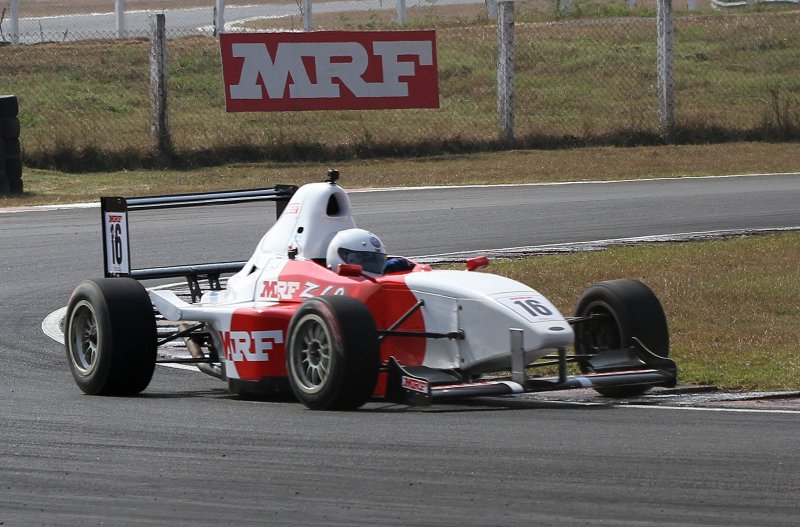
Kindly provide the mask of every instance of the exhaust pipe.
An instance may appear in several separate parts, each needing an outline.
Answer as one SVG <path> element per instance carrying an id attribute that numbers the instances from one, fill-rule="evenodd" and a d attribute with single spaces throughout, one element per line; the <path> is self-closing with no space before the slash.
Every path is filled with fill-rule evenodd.
<path id="1" fill-rule="evenodd" d="M 187 349 L 194 359 L 203 360 L 208 359 L 202 351 L 200 342 L 196 339 L 198 338 L 189 336 L 184 338 L 184 341 Z M 225 380 L 225 379 L 220 366 L 215 364 L 203 363 L 195 364 L 199 370 L 204 373 L 221 380 Z M 183 323 L 178 326 L 179 331 L 184 331 L 190 328 L 190 325 Z"/>

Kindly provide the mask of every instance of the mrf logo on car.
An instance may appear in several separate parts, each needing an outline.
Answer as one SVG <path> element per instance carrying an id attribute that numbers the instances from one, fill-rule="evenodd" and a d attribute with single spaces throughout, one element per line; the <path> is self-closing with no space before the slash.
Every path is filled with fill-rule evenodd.
<path id="1" fill-rule="evenodd" d="M 439 108 L 435 31 L 370 31 L 364 32 L 324 31 L 304 33 L 224 33 L 219 36 L 226 96 L 226 108 L 228 112 L 374 109 Z"/>

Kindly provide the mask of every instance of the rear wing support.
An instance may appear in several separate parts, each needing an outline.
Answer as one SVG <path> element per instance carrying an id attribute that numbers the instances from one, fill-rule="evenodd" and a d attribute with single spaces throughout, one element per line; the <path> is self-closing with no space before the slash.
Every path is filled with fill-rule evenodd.
<path id="1" fill-rule="evenodd" d="M 193 297 L 199 290 L 197 283 L 198 277 L 207 277 L 211 285 L 218 288 L 219 274 L 238 272 L 246 262 L 230 262 L 151 268 L 132 269 L 130 261 L 128 223 L 128 212 L 133 211 L 230 204 L 261 201 L 274 201 L 276 205 L 276 216 L 279 217 L 287 204 L 298 188 L 292 185 L 278 185 L 274 187 L 260 189 L 142 197 L 101 197 L 101 209 L 103 244 L 104 272 L 105 277 L 129 277 L 141 280 L 163 278 L 187 277 Z"/>

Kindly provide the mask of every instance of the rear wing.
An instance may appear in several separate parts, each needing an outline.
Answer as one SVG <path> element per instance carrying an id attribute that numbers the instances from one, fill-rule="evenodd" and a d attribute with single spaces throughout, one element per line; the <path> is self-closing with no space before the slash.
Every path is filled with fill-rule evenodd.
<path id="1" fill-rule="evenodd" d="M 186 277 L 190 284 L 196 283 L 199 277 L 204 276 L 210 280 L 217 280 L 221 273 L 234 273 L 241 269 L 246 262 L 230 262 L 133 269 L 130 262 L 128 226 L 128 212 L 133 211 L 229 204 L 262 201 L 274 201 L 276 205 L 276 213 L 278 218 L 298 187 L 291 185 L 278 185 L 274 187 L 260 189 L 142 197 L 101 197 L 101 208 L 103 241 L 104 277 L 129 277 L 140 280 L 147 279 Z"/>

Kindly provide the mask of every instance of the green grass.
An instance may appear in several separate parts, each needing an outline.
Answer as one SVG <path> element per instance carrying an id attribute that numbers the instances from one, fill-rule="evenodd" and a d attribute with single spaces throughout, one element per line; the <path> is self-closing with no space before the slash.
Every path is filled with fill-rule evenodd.
<path id="1" fill-rule="evenodd" d="M 493 261 L 487 271 L 508 276 L 526 283 L 542 292 L 566 315 L 572 314 L 582 290 L 598 281 L 622 277 L 638 279 L 649 285 L 660 299 L 667 315 L 671 337 L 671 355 L 678 363 L 680 384 L 708 384 L 735 390 L 800 390 L 800 334 L 797 323 L 800 317 L 800 232 L 700 242 L 619 247 L 591 253 L 540 256 L 526 259 Z"/>
<path id="2" fill-rule="evenodd" d="M 441 107 L 437 110 L 265 113 L 226 114 L 217 41 L 207 36 L 168 41 L 171 131 L 176 154 L 169 164 L 176 169 L 251 160 L 295 161 L 335 160 L 396 155 L 412 156 L 483 151 L 508 147 L 498 140 L 495 93 L 495 28 L 477 14 L 445 20 L 436 17 L 433 3 L 416 24 L 437 27 Z M 553 4 L 521 3 L 516 34 L 517 143 L 511 146 L 530 148 L 612 144 L 658 144 L 654 20 L 633 16 L 614 18 L 618 4 L 579 4 L 576 17 L 545 23 L 535 13 Z M 1 93 L 16 93 L 21 100 L 22 142 L 27 166 L 79 171 L 146 168 L 158 163 L 151 155 L 150 139 L 148 42 L 129 40 L 0 47 Z M 782 13 L 717 14 L 677 18 L 675 40 L 678 141 L 693 142 L 764 139 L 797 140 L 800 136 L 800 11 Z M 392 27 L 376 19 L 374 27 Z"/>

